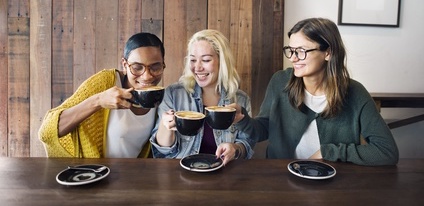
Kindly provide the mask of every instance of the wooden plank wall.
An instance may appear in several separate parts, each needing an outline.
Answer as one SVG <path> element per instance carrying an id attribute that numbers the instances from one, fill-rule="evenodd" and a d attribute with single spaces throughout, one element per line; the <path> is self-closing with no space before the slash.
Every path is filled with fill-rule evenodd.
<path id="1" fill-rule="evenodd" d="M 228 37 L 236 58 L 238 71 L 242 79 L 241 88 L 251 96 L 253 113 L 257 114 L 269 79 L 274 72 L 282 68 L 283 24 L 284 0 L 53 0 L 0 0 L 0 86 L 0 156 L 20 157 L 33 156 L 45 156 L 44 148 L 38 139 L 38 129 L 47 110 L 60 104 L 73 93 L 82 82 L 94 73 L 106 68 L 121 68 L 121 60 L 125 41 L 134 33 L 144 31 L 156 34 L 163 40 L 166 50 L 165 60 L 167 67 L 161 84 L 165 86 L 177 81 L 182 71 L 188 38 L 197 31 L 208 28 L 220 30 Z"/>
<path id="2" fill-rule="evenodd" d="M 35 0 L 31 0 L 30 9 L 31 7 L 30 22 L 30 85 L 30 129 L 30 156 L 45 156 L 45 153 L 41 143 L 37 137 L 38 128 L 47 110 L 51 108 L 52 92 L 45 92 L 48 91 L 52 91 L 52 85 L 51 81 L 52 73 L 52 16 L 52 10 L 44 8 L 52 8 L 52 1 Z"/>
<path id="3" fill-rule="evenodd" d="M 9 9 L 7 21 L 7 31 L 8 39 L 7 43 L 8 49 L 8 62 L 7 66 L 8 70 L 8 87 L 7 91 L 8 107 L 8 113 L 7 117 L 8 123 L 8 156 L 30 156 L 30 129 L 29 118 L 30 114 L 29 105 L 29 80 L 30 72 L 29 57 L 30 49 L 29 45 L 30 39 L 29 14 L 30 16 L 29 1 L 13 1 L 9 0 Z"/>
<path id="4" fill-rule="evenodd" d="M 0 73 L 3 75 L 0 75 L 0 156 L 7 156 L 8 154 L 8 118 L 7 120 L 8 112 L 8 66 L 7 68 L 8 62 L 8 54 L 7 56 L 8 48 L 8 32 L 7 25 L 8 14 L 7 16 L 8 0 L 0 0 Z"/>

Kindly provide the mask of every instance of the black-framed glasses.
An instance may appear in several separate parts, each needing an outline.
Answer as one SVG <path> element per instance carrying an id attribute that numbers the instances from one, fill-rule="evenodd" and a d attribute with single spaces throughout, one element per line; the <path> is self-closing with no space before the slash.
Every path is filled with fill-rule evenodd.
<path id="1" fill-rule="evenodd" d="M 143 75 L 147 69 L 146 68 L 150 69 L 149 70 L 149 73 L 154 76 L 158 76 L 162 74 L 166 66 L 165 63 L 162 63 L 160 62 L 149 65 L 145 65 L 141 63 L 135 62 L 131 63 L 127 62 L 130 69 L 131 74 L 132 74 L 137 77 Z"/>
<path id="2" fill-rule="evenodd" d="M 303 48 L 297 47 L 299 48 L 294 48 L 289 46 L 285 46 L 284 48 L 283 46 L 283 52 L 285 56 L 289 59 L 292 57 L 293 53 L 294 53 L 299 60 L 303 60 L 306 59 L 307 55 L 307 53 L 312 51 L 319 50 L 319 48 L 311 49 L 307 50 Z"/>

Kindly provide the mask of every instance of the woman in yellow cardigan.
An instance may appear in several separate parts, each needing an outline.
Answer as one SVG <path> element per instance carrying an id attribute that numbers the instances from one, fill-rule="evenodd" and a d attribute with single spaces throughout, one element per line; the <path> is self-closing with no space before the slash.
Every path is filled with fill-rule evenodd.
<path id="1" fill-rule="evenodd" d="M 48 111 L 39 130 L 39 138 L 43 143 L 49 157 L 66 157 L 95 158 L 110 157 L 123 158 L 148 157 L 150 153 L 150 145 L 148 140 L 156 118 L 156 108 L 148 109 L 133 106 L 128 100 L 132 98 L 131 90 L 156 85 L 160 82 L 165 68 L 164 57 L 165 52 L 163 44 L 157 36 L 149 33 L 138 33 L 129 38 L 124 49 L 124 55 L 122 59 L 123 70 L 105 69 L 92 76 L 82 83 L 74 94 L 59 106 Z"/>

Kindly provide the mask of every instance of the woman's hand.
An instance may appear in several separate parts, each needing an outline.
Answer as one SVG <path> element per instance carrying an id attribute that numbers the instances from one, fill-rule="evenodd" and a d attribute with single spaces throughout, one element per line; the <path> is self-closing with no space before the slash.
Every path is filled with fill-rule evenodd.
<path id="1" fill-rule="evenodd" d="M 176 131 L 176 124 L 174 118 L 174 110 L 170 109 L 162 114 L 162 123 L 163 125 L 166 129 Z"/>
<path id="2" fill-rule="evenodd" d="M 161 124 L 159 124 L 158 130 L 156 136 L 156 143 L 163 147 L 170 147 L 175 141 L 175 136 L 176 124 L 174 118 L 174 110 L 170 109 L 162 114 L 161 119 Z"/>
<path id="3" fill-rule="evenodd" d="M 223 164 L 225 165 L 232 160 L 236 159 L 239 155 L 243 153 L 241 147 L 244 147 L 240 144 L 232 143 L 221 143 L 218 147 L 215 155 L 223 160 Z M 238 149 L 238 154 L 235 153 Z M 237 156 L 236 158 L 236 154 Z"/>
<path id="4" fill-rule="evenodd" d="M 103 92 L 98 94 L 98 101 L 97 99 L 98 105 L 99 105 L 103 108 L 112 109 L 128 109 L 131 107 L 131 103 L 127 100 L 132 98 L 132 96 L 131 92 L 134 88 L 124 89 L 115 86 Z"/>
<path id="5" fill-rule="evenodd" d="M 231 103 L 233 104 L 225 105 L 227 107 L 231 107 L 236 109 L 236 112 L 235 117 L 233 123 L 234 124 L 238 123 L 238 122 L 244 118 L 244 114 L 242 112 L 241 106 L 235 103 Z"/>
<path id="6" fill-rule="evenodd" d="M 73 130 L 82 122 L 90 116 L 99 110 L 103 108 L 112 109 L 129 109 L 132 105 L 126 100 L 132 98 L 132 94 L 130 92 L 134 88 L 127 89 L 123 89 L 115 86 L 105 91 L 89 97 L 80 103 L 74 106 L 63 111 L 60 115 L 59 121 L 58 132 L 59 137 L 63 136 L 67 134 Z"/>

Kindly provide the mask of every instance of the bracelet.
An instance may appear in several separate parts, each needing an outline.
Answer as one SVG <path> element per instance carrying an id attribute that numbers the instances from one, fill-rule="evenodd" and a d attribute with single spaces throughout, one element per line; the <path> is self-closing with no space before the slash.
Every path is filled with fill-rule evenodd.
<path id="1" fill-rule="evenodd" d="M 238 159 L 241 155 L 242 152 L 240 151 L 241 149 L 239 145 L 235 144 L 236 149 L 234 159 Z"/>

